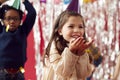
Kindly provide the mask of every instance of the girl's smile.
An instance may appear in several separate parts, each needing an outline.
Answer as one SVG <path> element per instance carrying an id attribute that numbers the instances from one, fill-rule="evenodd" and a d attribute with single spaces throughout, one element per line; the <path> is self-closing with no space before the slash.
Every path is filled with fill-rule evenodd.
<path id="1" fill-rule="evenodd" d="M 70 42 L 71 40 L 72 38 L 72 40 L 78 38 L 79 37 L 83 37 L 85 31 L 85 27 L 83 25 L 83 21 L 82 23 L 81 17 L 77 16 L 71 16 L 71 18 L 70 16 L 68 20 L 59 31 L 59 34 L 63 36 L 63 37 L 66 41 Z"/>

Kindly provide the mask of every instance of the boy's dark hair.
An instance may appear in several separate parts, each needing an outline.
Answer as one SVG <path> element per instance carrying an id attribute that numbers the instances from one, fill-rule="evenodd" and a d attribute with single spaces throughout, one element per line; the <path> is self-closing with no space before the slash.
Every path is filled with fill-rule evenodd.
<path id="1" fill-rule="evenodd" d="M 20 19 L 21 20 L 23 16 L 23 12 L 19 9 L 15 9 L 14 7 L 6 5 L 2 5 L 4 6 L 0 7 L 0 19 L 4 19 L 4 18 L 6 11 L 11 10 L 11 9 L 17 11 L 19 13 Z"/>

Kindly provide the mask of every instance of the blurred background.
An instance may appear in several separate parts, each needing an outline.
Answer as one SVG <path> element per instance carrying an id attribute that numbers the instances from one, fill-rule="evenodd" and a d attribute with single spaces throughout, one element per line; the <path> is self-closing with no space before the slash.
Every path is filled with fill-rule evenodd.
<path id="1" fill-rule="evenodd" d="M 100 55 L 102 56 L 102 61 L 98 59 L 99 60 L 95 63 L 100 65 L 97 65 L 95 70 L 90 80 L 111 80 L 112 75 L 113 75 L 116 57 L 119 53 L 120 55 L 120 0 L 79 0 L 80 2 L 81 13 L 83 16 L 85 20 L 86 29 L 87 37 L 90 37 L 94 39 L 95 41 L 94 43 L 96 48 L 100 51 Z M 28 58 L 27 62 L 25 66 L 25 74 L 26 80 L 40 80 L 41 75 L 42 71 L 42 66 L 41 61 L 44 50 L 47 44 L 50 37 L 50 35 L 52 31 L 52 26 L 56 18 L 61 12 L 61 11 L 65 10 L 67 5 L 69 4 L 71 0 L 29 0 L 33 5 L 35 8 L 37 12 L 37 16 L 35 24 L 33 29 L 28 38 L 28 47 L 27 54 Z"/>

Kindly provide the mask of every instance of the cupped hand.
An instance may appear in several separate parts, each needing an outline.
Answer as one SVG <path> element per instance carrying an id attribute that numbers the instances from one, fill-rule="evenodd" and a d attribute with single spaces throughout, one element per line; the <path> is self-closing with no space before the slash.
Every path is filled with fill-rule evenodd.
<path id="1" fill-rule="evenodd" d="M 77 54 L 78 49 L 79 51 L 79 46 L 84 44 L 85 41 L 83 37 L 79 37 L 75 39 L 72 39 L 69 44 L 69 47 L 70 51 L 74 53 L 75 54 Z"/>
<path id="2" fill-rule="evenodd" d="M 80 45 L 79 44 L 79 48 L 77 52 L 77 55 L 81 56 L 82 55 L 86 52 L 83 52 L 92 45 L 94 41 L 92 38 L 91 40 L 84 43 Z"/>
<path id="3" fill-rule="evenodd" d="M 84 54 L 85 48 L 86 50 L 89 46 L 90 47 L 94 40 L 90 39 L 92 40 L 86 42 L 86 40 L 82 37 L 78 37 L 78 38 L 71 40 L 69 44 L 69 48 L 71 52 L 79 56 Z"/>

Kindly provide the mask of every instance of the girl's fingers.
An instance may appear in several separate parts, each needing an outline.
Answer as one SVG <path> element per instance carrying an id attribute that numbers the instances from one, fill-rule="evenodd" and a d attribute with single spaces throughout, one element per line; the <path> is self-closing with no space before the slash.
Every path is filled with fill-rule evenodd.
<path id="1" fill-rule="evenodd" d="M 79 47 L 80 50 L 81 48 L 81 52 L 82 51 L 88 48 L 93 44 L 94 40 L 91 40 L 91 41 L 84 43 L 86 41 L 83 41 L 83 45 L 82 43 Z"/>
<path id="2" fill-rule="evenodd" d="M 80 43 L 82 42 L 83 43 L 82 39 L 83 40 L 82 36 L 81 38 L 80 36 L 79 38 L 71 40 L 69 46 L 70 50 L 74 51 L 72 50 L 78 50 L 79 48 Z"/>
<path id="3" fill-rule="evenodd" d="M 80 50 L 78 51 L 82 52 L 89 47 L 90 47 L 94 40 L 89 40 L 91 41 L 86 42 L 83 37 L 79 37 L 79 38 L 72 40 L 70 42 L 69 48 L 72 50 Z"/>
<path id="4" fill-rule="evenodd" d="M 70 44 L 76 45 L 80 39 L 81 38 L 76 38 L 78 39 L 72 39 L 70 42 Z"/>
<path id="5" fill-rule="evenodd" d="M 89 46 L 95 41 L 93 39 L 87 42 L 86 43 L 87 46 Z"/>

